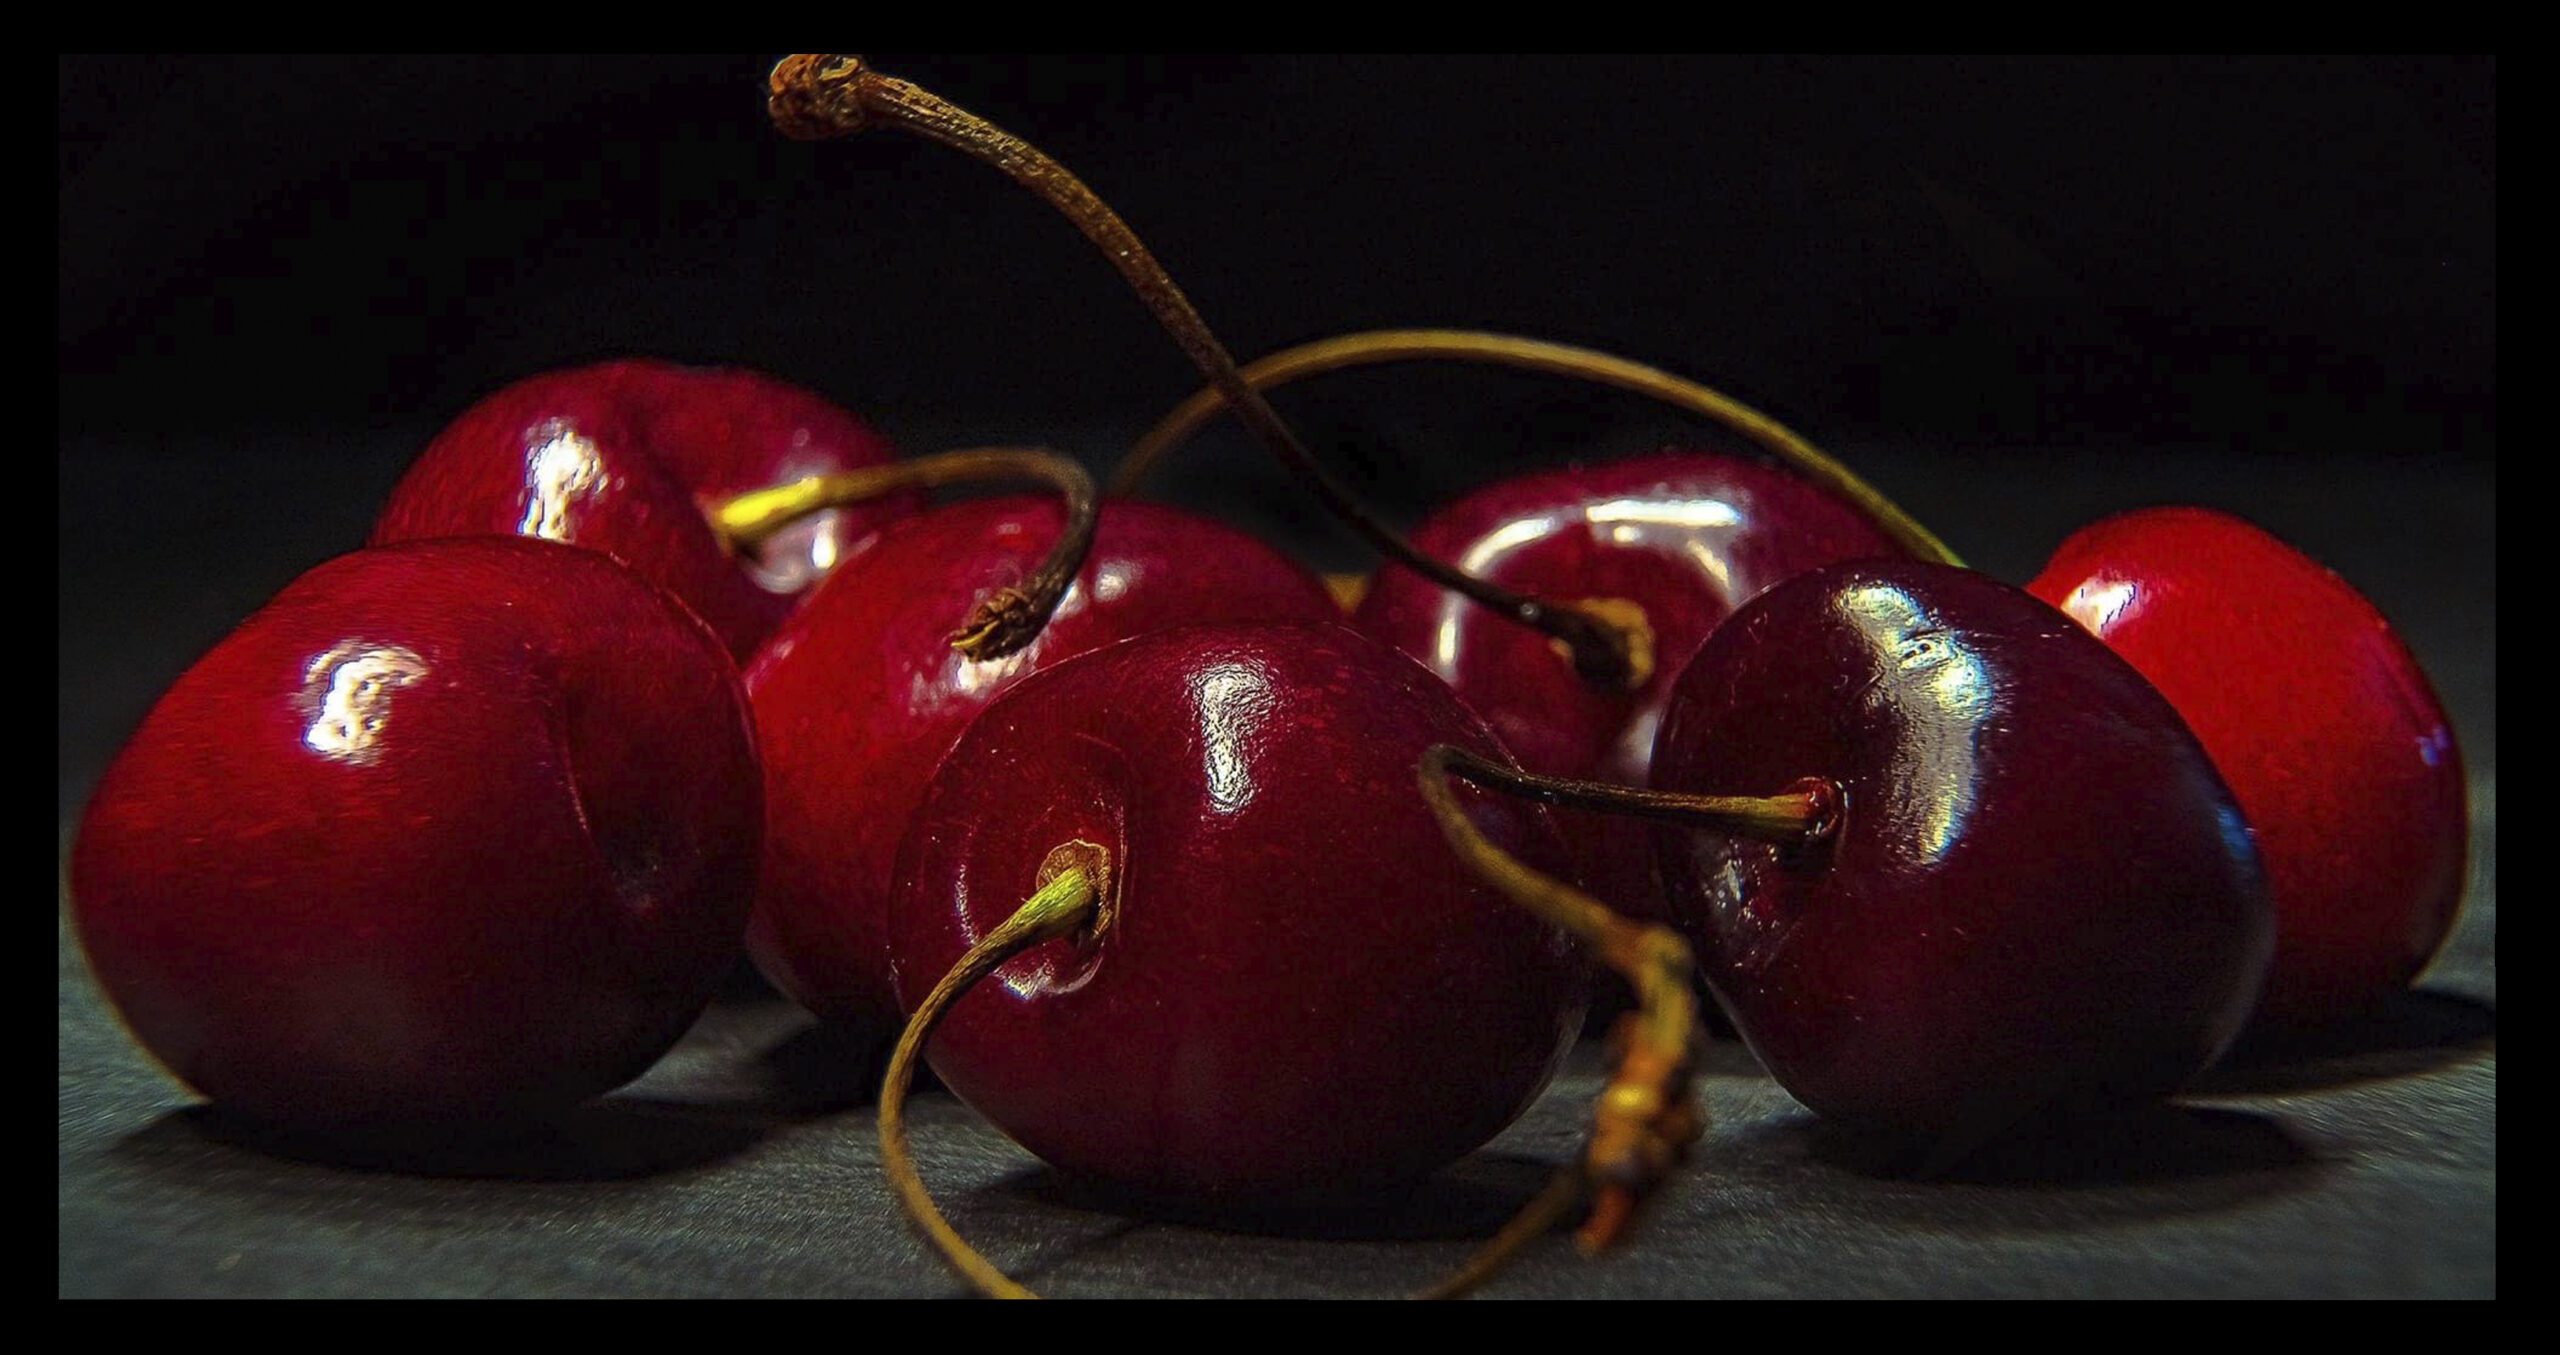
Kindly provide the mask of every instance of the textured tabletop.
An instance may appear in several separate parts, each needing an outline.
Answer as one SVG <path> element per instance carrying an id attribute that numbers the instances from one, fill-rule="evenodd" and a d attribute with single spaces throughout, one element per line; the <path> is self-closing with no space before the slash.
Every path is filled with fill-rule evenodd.
<path id="1" fill-rule="evenodd" d="M 1701 1088 L 1713 1124 L 1692 1165 L 1621 1253 L 1586 1262 L 1560 1237 L 1535 1247 L 1487 1291 L 1502 1296 L 2491 1296 L 2496 1282 L 2493 900 L 2483 892 L 2430 983 L 2349 1049 L 2224 1070 L 2181 1105 L 2086 1135 L 1995 1152 L 1943 1179 L 1905 1180 L 1863 1146 L 1828 1135 L 1732 1045 L 1718 1045 Z M 63 1295 L 916 1296 L 955 1293 L 958 1285 L 905 1230 L 881 1180 L 862 1058 L 773 1000 L 717 1006 L 656 1072 L 571 1122 L 522 1141 L 381 1159 L 262 1140 L 195 1106 L 124 1044 L 64 943 L 61 979 L 60 1286 Z M 1529 1114 L 1493 1144 L 1408 1197 L 1362 1215 L 1236 1227 L 1127 1218 L 1058 1179 L 942 1092 L 925 1093 L 914 1106 L 919 1162 L 957 1227 L 1020 1279 L 1055 1295 L 1384 1296 L 1427 1284 L 1458 1263 L 1574 1148 L 1600 1072 L 1589 1043 Z"/>

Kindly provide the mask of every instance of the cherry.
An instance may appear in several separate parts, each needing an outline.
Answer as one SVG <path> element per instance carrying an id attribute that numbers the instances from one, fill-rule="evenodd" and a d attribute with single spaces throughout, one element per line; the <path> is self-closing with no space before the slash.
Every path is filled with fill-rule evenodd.
<path id="1" fill-rule="evenodd" d="M 1489 485 L 1441 509 L 1411 536 L 1416 547 L 1476 575 L 1540 596 L 1606 600 L 1640 622 L 1649 637 L 1650 671 L 1634 689 L 1601 687 L 1581 679 L 1542 636 L 1502 622 L 1458 596 L 1393 565 L 1383 568 L 1354 617 L 1357 627 L 1425 663 L 1481 715 L 1527 769 L 1553 776 L 1647 784 L 1655 734 L 1674 678 L 1709 632 L 1742 603 L 1793 574 L 1834 561 L 1898 553 L 1896 545 L 1865 516 L 1820 486 L 1784 470 L 1716 454 L 1668 450 L 1652 456 L 1526 475 Z M 1638 916 L 1662 915 L 1648 829 L 1620 817 L 1574 813 L 1561 819 L 1584 887 Z"/>
<path id="2" fill-rule="evenodd" d="M 296 1125 L 510 1117 L 563 1107 L 629 1080 L 672 1045 L 706 1003 L 740 946 L 761 837 L 760 781 L 746 705 L 731 660 L 710 629 L 670 597 L 601 555 L 531 540 L 461 538 L 365 549 L 307 572 L 192 666 L 157 703 L 98 785 L 72 852 L 71 888 L 76 929 L 99 981 L 141 1043 L 198 1093 L 250 1117 Z"/>
<path id="3" fill-rule="evenodd" d="M 910 1011 L 962 956 L 1069 863 L 1099 878 L 1099 900 L 1083 933 L 1021 954 L 954 1004 L 930 1047 L 931 1064 L 948 1086 L 1018 1142 L 1062 1170 L 1124 1192 L 1200 1205 L 1294 1204 L 1416 1179 L 1478 1146 L 1515 1117 L 1546 1084 L 1579 1025 L 1583 970 L 1564 932 L 1514 908 L 1451 852 L 1413 783 L 1424 747 L 1444 741 L 1499 757 L 1498 742 L 1441 684 L 1409 660 L 1338 625 L 1182 626 L 1091 653 L 1022 680 L 969 725 L 927 786 L 898 857 L 888 926 L 898 995 Z M 1475 804 L 1481 829 L 1514 851 L 1552 860 L 1558 849 L 1541 809 L 1483 798 Z"/>
<path id="4" fill-rule="evenodd" d="M 741 560 L 705 516 L 716 501 L 781 482 L 888 462 L 895 453 L 882 436 L 816 395 L 750 371 L 687 368 L 653 360 L 625 360 L 548 373 L 511 385 L 473 406 L 440 433 L 396 486 L 373 531 L 373 543 L 482 533 L 538 537 L 607 551 L 683 600 L 712 625 L 742 663 L 796 602 L 797 595 L 877 527 L 917 507 L 914 495 L 892 495 L 814 515 Z"/>
<path id="5" fill-rule="evenodd" d="M 2244 822 L 2212 764 L 2172 706 L 2128 664 L 2041 601 L 1979 574 L 1917 561 L 1872 561 L 1827 566 L 1771 588 L 1710 635 L 1673 688 L 1653 758 L 1657 791 L 1766 793 L 1809 783 L 1827 803 L 1809 836 L 1658 828 L 1664 882 L 1713 992 L 1770 1072 L 1805 1106 L 1839 1121 L 1961 1141 L 1992 1133 L 2032 1111 L 2163 1096 L 2212 1061 L 2243 1024 L 2266 976 L 2274 926 Z"/>
<path id="6" fill-rule="evenodd" d="M 1002 497 L 951 504 L 895 524 L 815 591 L 748 667 L 745 680 L 764 744 L 770 828 L 763 881 L 749 936 L 749 952 L 778 988 L 824 1018 L 890 1022 L 899 1015 L 888 972 L 884 913 L 898 842 L 932 770 L 964 727 L 1008 686 L 1026 674 L 1084 652 L 1185 621 L 1283 620 L 1338 621 L 1339 612 L 1323 585 L 1268 547 L 1214 522 L 1151 504 L 1113 503 L 1102 509 L 1091 550 L 1048 623 L 1028 645 L 999 659 L 968 659 L 949 643 L 953 623 L 992 590 L 1015 584 L 1058 538 L 1065 512 L 1050 498 Z"/>
<path id="7" fill-rule="evenodd" d="M 2256 1021 L 2268 1029 L 2313 1027 L 2356 1015 L 2407 986 L 2441 945 L 2461 901 L 2468 842 L 2464 770 L 2451 725 L 2416 660 L 2370 603 L 2338 576 L 2248 522 L 2201 508 L 2167 508 L 2128 513 L 2083 529 L 2064 542 L 2028 590 L 2071 616 L 2134 666 L 2175 704 L 2226 780 L 2252 827 L 2277 919 L 2276 957 Z"/>

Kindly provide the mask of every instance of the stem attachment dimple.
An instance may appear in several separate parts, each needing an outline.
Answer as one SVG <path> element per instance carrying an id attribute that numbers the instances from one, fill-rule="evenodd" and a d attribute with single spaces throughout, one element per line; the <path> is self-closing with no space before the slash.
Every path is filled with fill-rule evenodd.
<path id="1" fill-rule="evenodd" d="M 882 1169 L 910 1220 L 945 1262 L 981 1293 L 994 1298 L 1025 1299 L 1039 1296 L 1006 1275 L 962 1239 L 935 1205 L 913 1162 L 905 1118 L 905 1104 L 920 1051 L 953 1004 L 973 985 L 1022 952 L 1050 940 L 1073 936 L 1093 924 L 1108 877 L 1108 852 L 1096 845 L 1077 841 L 1055 848 L 1042 866 L 1043 883 L 1015 913 L 975 945 L 935 985 L 910 1018 L 893 1051 L 880 1095 L 878 1121 Z"/>
<path id="2" fill-rule="evenodd" d="M 1594 350 L 1507 335 L 1464 330 L 1424 328 L 1351 333 L 1311 342 L 1262 357 L 1241 369 L 1245 382 L 1258 393 L 1330 372 L 1411 361 L 1445 361 L 1512 368 L 1583 380 L 1648 397 L 1737 433 L 1801 475 L 1851 503 L 1915 558 L 1953 565 L 1962 563 L 1941 540 L 1862 478 L 1775 419 L 1709 387 L 1650 366 Z M 1167 452 L 1191 436 L 1229 405 L 1223 388 L 1214 385 L 1193 394 L 1143 435 L 1115 469 L 1108 492 L 1127 495 Z"/>
<path id="3" fill-rule="evenodd" d="M 747 552 L 791 523 L 810 514 L 902 490 L 927 489 L 987 479 L 1027 479 L 1048 484 L 1061 492 L 1065 514 L 1064 529 L 1046 557 L 1019 585 L 999 588 L 977 601 L 949 640 L 953 648 L 972 660 L 992 659 L 1017 651 L 1037 636 L 1074 580 L 1092 546 L 1100 508 L 1094 482 L 1080 464 L 1051 450 L 1020 448 L 981 448 L 955 451 L 847 471 L 819 475 L 738 495 L 709 510 L 714 531 L 735 554 Z"/>
<path id="4" fill-rule="evenodd" d="M 1634 923 L 1581 891 L 1542 874 L 1504 851 L 1475 827 L 1449 784 L 1457 776 L 1511 785 L 1482 773 L 1505 768 L 1450 744 L 1427 749 L 1416 772 L 1421 791 L 1449 843 L 1474 872 L 1531 912 L 1583 939 L 1631 983 L 1640 1004 L 1611 1030 L 1616 1066 L 1594 1109 L 1594 1123 L 1576 1171 L 1591 1204 L 1576 1237 L 1585 1252 L 1600 1250 L 1622 1237 L 1641 1201 L 1666 1181 L 1704 1128 L 1692 1095 L 1691 1049 L 1701 1040 L 1690 977 L 1694 967 L 1687 943 L 1668 929 Z M 1506 1256 L 1488 1248 L 1467 1270 L 1487 1273 Z M 1503 1235 L 1524 1246 L 1533 1234 L 1507 1228 Z M 1553 1189 L 1539 1201 L 1552 1208 Z"/>
<path id="5" fill-rule="evenodd" d="M 801 53 L 778 62 L 769 79 L 769 114 L 784 134 L 805 140 L 850 135 L 876 125 L 889 125 L 960 151 L 997 169 L 1067 217 L 1119 272 L 1136 295 L 1260 442 L 1313 489 L 1331 513 L 1386 557 L 1440 585 L 1570 646 L 1576 671 L 1597 686 L 1627 690 L 1635 685 L 1628 636 L 1608 619 L 1568 603 L 1553 603 L 1518 594 L 1424 555 L 1366 511 L 1344 485 L 1325 470 L 1249 382 L 1188 299 L 1131 228 L 1078 178 L 1032 145 L 917 86 L 870 69 L 857 56 Z"/>

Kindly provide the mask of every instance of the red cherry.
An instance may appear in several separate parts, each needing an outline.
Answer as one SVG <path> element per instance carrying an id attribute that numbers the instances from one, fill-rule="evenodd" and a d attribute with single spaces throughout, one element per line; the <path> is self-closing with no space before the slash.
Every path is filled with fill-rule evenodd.
<path id="1" fill-rule="evenodd" d="M 2047 605 L 1981 574 L 1917 561 L 1869 561 L 1826 567 L 1772 588 L 1711 635 L 1675 685 L 1654 757 L 1657 788 L 1702 793 L 1769 794 L 1810 776 L 1834 786 L 1841 804 L 1827 837 L 1785 845 L 1684 828 L 1658 829 L 1665 884 L 1714 992 L 1771 1073 L 1808 1108 L 1841 1121 L 1962 1139 L 1991 1133 L 2033 1110 L 2164 1096 L 2214 1059 L 2245 1020 L 2265 976 L 2274 927 L 2244 823 L 2208 758 L 2167 701 L 2131 667 Z"/>
<path id="2" fill-rule="evenodd" d="M 2351 1017 L 2406 987 L 2433 955 L 2454 921 L 2464 882 L 2468 840 L 2465 777 L 2452 727 L 2416 660 L 2371 604 L 2338 576 L 2255 526 L 2221 513 L 2192 507 L 2130 512 L 2083 529 L 2065 542 L 2028 590 L 2069 614 L 2139 670 L 2176 706 L 2214 761 L 2253 828 L 2277 918 L 2276 958 L 2257 1020 L 2263 1028 L 2310 1027 Z"/>
<path id="3" fill-rule="evenodd" d="M 1232 529 L 1176 510 L 1122 501 L 1106 504 L 1078 579 L 1030 646 L 1000 659 L 966 660 L 949 645 L 952 629 L 986 592 L 1020 582 L 1057 540 L 1065 514 L 1051 497 L 1004 497 L 954 504 L 896 523 L 812 594 L 747 669 L 746 682 L 764 744 L 770 826 L 764 878 L 749 937 L 750 952 L 778 989 L 829 1019 L 894 1021 L 899 1015 L 887 968 L 884 916 L 897 845 L 933 767 L 968 723 L 1012 681 L 1077 654 L 1188 620 L 1336 620 L 1340 614 L 1322 585 L 1284 557 Z"/>
<path id="4" fill-rule="evenodd" d="M 1828 491 L 1782 469 L 1711 453 L 1668 450 L 1657 455 L 1517 477 L 1481 489 L 1441 509 L 1410 538 L 1418 550 L 1505 586 L 1553 600 L 1617 599 L 1639 607 L 1653 643 L 1653 673 L 1634 691 L 1604 689 L 1580 678 L 1552 641 L 1393 565 L 1383 567 L 1355 617 L 1359 628 L 1424 663 L 1456 690 L 1531 771 L 1559 777 L 1647 784 L 1656 729 L 1675 677 L 1704 637 L 1737 608 L 1780 580 L 1833 561 L 1904 553 L 1871 520 Z M 1639 821 L 1570 812 L 1559 817 L 1585 889 L 1632 915 L 1663 917 L 1649 830 Z"/>
<path id="5" fill-rule="evenodd" d="M 194 1090 L 252 1117 L 293 1124 L 501 1118 L 566 1106 L 636 1077 L 689 1026 L 738 952 L 760 843 L 760 776 L 736 670 L 714 634 L 672 599 L 601 555 L 533 541 L 470 538 L 368 549 L 321 565 L 289 586 L 177 679 L 111 766 L 90 803 L 71 860 L 75 924 L 97 977 L 140 1042 Z"/>
<path id="6" fill-rule="evenodd" d="M 1568 939 L 1476 880 L 1446 844 L 1413 784 L 1424 747 L 1446 740 L 1499 758 L 1497 741 L 1431 676 L 1404 658 L 1337 625 L 1185 626 L 1095 652 L 1020 682 L 971 724 L 931 780 L 899 856 L 889 924 L 899 997 L 912 1006 L 978 940 L 1034 892 L 1051 849 L 1080 840 L 1108 853 L 1099 922 L 1085 942 L 1051 942 L 1014 959 L 959 1001 L 929 1047 L 933 1068 L 958 1095 L 1033 1152 L 1063 1169 L 1125 1191 L 1198 1203 L 1292 1203 L 1419 1177 L 1478 1146 L 1515 1117 L 1548 1081 L 1579 1024 L 1583 976 Z M 1542 809 L 1469 793 L 1486 831 L 1513 852 L 1553 860 L 1558 849 Z"/>
<path id="7" fill-rule="evenodd" d="M 816 395 L 753 372 L 688 368 L 650 360 L 627 360 L 549 373 L 509 386 L 475 405 L 440 433 L 397 485 L 372 534 L 373 544 L 476 533 L 538 537 L 607 551 L 683 600 L 712 625 L 742 662 L 793 606 L 797 595 L 872 531 L 918 506 L 917 496 L 902 494 L 821 514 L 766 543 L 754 561 L 740 561 L 710 528 L 704 505 L 767 485 L 890 461 L 896 453 L 879 434 Z"/>

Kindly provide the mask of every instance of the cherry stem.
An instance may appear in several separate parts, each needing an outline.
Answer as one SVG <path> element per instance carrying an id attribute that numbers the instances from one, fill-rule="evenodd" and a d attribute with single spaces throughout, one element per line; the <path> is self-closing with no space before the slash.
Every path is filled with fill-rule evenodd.
<path id="1" fill-rule="evenodd" d="M 1452 1275 L 1411 1297 L 1426 1300 L 1456 1299 L 1480 1288 L 1527 1245 L 1551 1232 L 1587 1199 L 1588 1183 L 1578 1164 L 1553 1173 L 1545 1187 Z"/>
<path id="2" fill-rule="evenodd" d="M 1398 329 L 1345 334 L 1286 349 L 1259 359 L 1241 369 L 1246 384 L 1258 392 L 1332 372 L 1411 361 L 1447 361 L 1513 368 L 1584 380 L 1646 396 L 1740 434 L 1798 473 L 1851 502 L 1915 558 L 1961 566 L 1961 562 L 1943 542 L 1875 488 L 1778 421 L 1711 388 L 1647 365 L 1591 349 L 1493 333 L 1448 329 Z M 1214 387 L 1194 393 L 1141 437 L 1116 468 L 1108 492 L 1125 496 L 1171 450 L 1229 406 L 1222 388 Z"/>
<path id="3" fill-rule="evenodd" d="M 967 991 L 1020 953 L 1055 939 L 1098 937 L 1111 927 L 1110 860 L 1105 848 L 1076 839 L 1053 848 L 1041 866 L 1039 886 L 1014 914 L 970 948 L 934 986 L 910 1017 L 891 1054 L 879 1098 L 878 1127 L 882 1171 L 910 1221 L 947 1265 L 986 1298 L 1035 1299 L 1041 1296 L 1011 1278 L 964 1240 L 939 1210 L 914 1163 L 905 1112 L 919 1055 L 952 1007 Z M 1560 1171 L 1527 1206 L 1448 1278 L 1414 1296 L 1426 1299 L 1457 1298 L 1481 1286 L 1524 1246 L 1553 1229 L 1585 1197 L 1595 1177 L 1589 1164 Z M 1623 1077 L 1604 1092 L 1601 1114 L 1605 1131 L 1611 1106 L 1633 1108 Z M 1673 937 L 1681 968 L 1667 972 L 1678 1001 L 1687 1002 L 1685 946 Z M 1657 1094 L 1661 1076 L 1634 1090 L 1635 1099 Z M 1593 1214 L 1601 1218 L 1614 1176 L 1599 1175 L 1604 1202 Z M 1592 1163 L 1597 1163 L 1601 1133 L 1595 1133 Z M 1663 1122 L 1658 1113 L 1647 1124 Z"/>
<path id="4" fill-rule="evenodd" d="M 974 945 L 932 989 L 907 1022 L 890 1059 L 879 1100 L 878 1121 L 882 1169 L 908 1217 L 945 1262 L 987 1298 L 1026 1299 L 1040 1296 L 1013 1280 L 966 1243 L 936 1207 L 912 1160 L 904 1111 L 919 1053 L 950 1008 L 968 989 L 1022 951 L 1051 940 L 1073 935 L 1095 922 L 1107 881 L 1108 857 L 1100 847 L 1081 842 L 1064 844 L 1049 855 L 1053 864 L 1069 859 L 1008 919 Z"/>
<path id="5" fill-rule="evenodd" d="M 1829 836 L 1838 826 L 1844 798 L 1835 784 L 1819 778 L 1805 778 L 1773 796 L 1708 796 L 1538 775 L 1443 744 L 1433 749 L 1448 774 L 1526 799 L 1567 808 L 1685 824 L 1787 845 L 1797 845 Z"/>
<path id="6" fill-rule="evenodd" d="M 1594 1108 L 1594 1125 L 1574 1172 L 1592 1205 L 1576 1237 L 1586 1254 L 1603 1249 L 1621 1238 L 1641 1200 L 1666 1181 L 1703 1130 L 1703 1116 L 1692 1095 L 1691 1049 L 1701 1041 L 1691 975 L 1695 966 L 1688 945 L 1670 929 L 1633 922 L 1585 893 L 1530 868 L 1478 831 L 1451 787 L 1454 777 L 1514 788 L 1510 770 L 1450 744 L 1427 749 L 1417 770 L 1418 784 L 1447 841 L 1473 871 L 1527 910 L 1581 938 L 1629 981 L 1639 1000 L 1638 1010 L 1621 1018 L 1610 1034 L 1618 1061 Z M 1508 1255 L 1489 1247 L 1478 1257 L 1488 1271 Z M 1562 1213 L 1553 1187 L 1535 1206 Z M 1505 1229 L 1514 1251 L 1535 1234 Z"/>
<path id="7" fill-rule="evenodd" d="M 784 135 L 811 140 L 851 135 L 879 123 L 961 151 L 994 167 L 1062 213 L 1095 245 L 1258 440 L 1315 491 L 1331 513 L 1386 557 L 1440 585 L 1567 645 L 1578 673 L 1596 685 L 1620 690 L 1640 684 L 1623 626 L 1570 601 L 1542 600 L 1513 592 L 1423 555 L 1364 509 L 1342 483 L 1325 470 L 1245 377 L 1181 290 L 1128 225 L 1080 180 L 1037 148 L 915 85 L 881 74 L 849 54 L 795 54 L 778 63 L 770 75 L 769 114 Z"/>
<path id="8" fill-rule="evenodd" d="M 1079 463 L 1046 449 L 982 448 L 953 451 L 849 471 L 818 475 L 740 495 L 716 506 L 711 513 L 714 529 L 735 552 L 749 551 L 793 522 L 814 513 L 903 490 L 935 488 L 989 479 L 1025 479 L 1047 483 L 1062 494 L 1066 521 L 1059 538 L 1039 565 L 1018 585 L 1000 588 L 980 599 L 950 638 L 951 647 L 972 660 L 994 659 L 1021 649 L 1039 634 L 1079 572 L 1094 540 L 1099 507 L 1094 481 Z"/>

